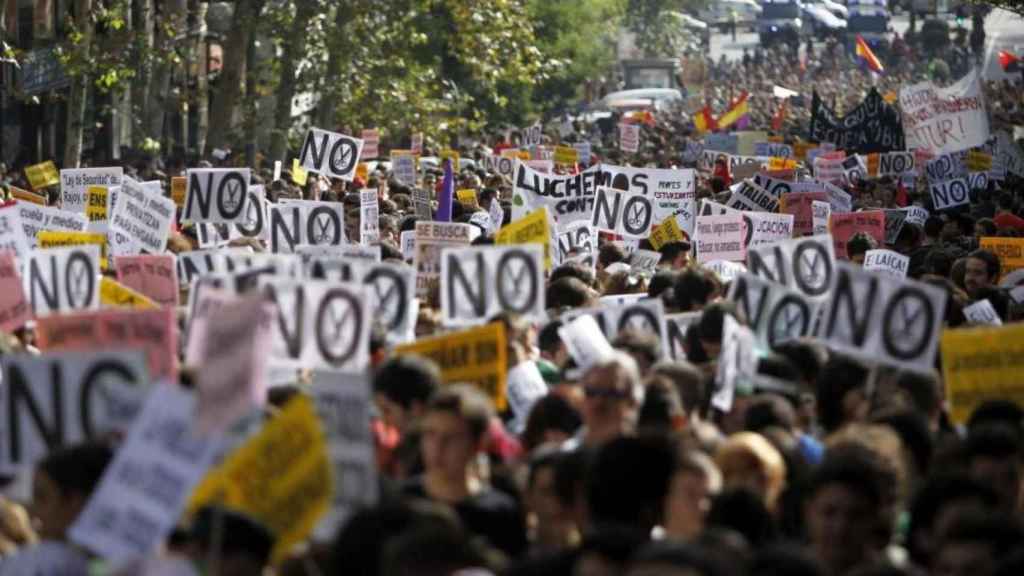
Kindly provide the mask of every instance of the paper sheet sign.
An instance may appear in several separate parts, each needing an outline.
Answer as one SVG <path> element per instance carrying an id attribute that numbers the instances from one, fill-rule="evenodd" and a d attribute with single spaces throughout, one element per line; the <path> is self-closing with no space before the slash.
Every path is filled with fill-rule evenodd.
<path id="1" fill-rule="evenodd" d="M 477 191 L 474 189 L 461 189 L 456 191 L 456 195 L 459 202 L 471 206 L 477 206 L 478 202 L 477 197 Z"/>
<path id="2" fill-rule="evenodd" d="M 715 260 L 742 261 L 747 256 L 744 245 L 745 229 L 742 214 L 737 212 L 723 215 L 698 216 L 695 233 L 697 261 L 704 262 Z"/>
<path id="3" fill-rule="evenodd" d="M 97 245 L 100 249 L 100 261 L 101 269 L 106 270 L 109 264 L 107 256 L 107 236 L 103 234 L 90 232 L 68 232 L 43 230 L 38 232 L 37 239 L 37 244 L 39 248 L 45 248 L 64 247 L 88 245 Z"/>
<path id="4" fill-rule="evenodd" d="M 590 315 L 583 315 L 565 324 L 558 329 L 558 335 L 565 344 L 570 355 L 580 369 L 585 370 L 594 364 L 612 355 L 614 351 L 610 344 L 601 331 L 594 317 Z"/>
<path id="5" fill-rule="evenodd" d="M 23 284 L 13 252 L 0 251 L 0 331 L 10 332 L 24 325 L 31 317 L 31 311 L 25 294 Z"/>
<path id="6" fill-rule="evenodd" d="M 556 146 L 554 153 L 554 161 L 556 164 L 571 165 L 575 164 L 578 160 L 579 154 L 576 148 L 568 146 Z"/>
<path id="7" fill-rule="evenodd" d="M 655 250 L 659 250 L 666 244 L 672 242 L 681 242 L 687 240 L 679 226 L 674 216 L 671 216 L 660 223 L 657 228 L 652 230 L 649 240 Z"/>
<path id="8" fill-rule="evenodd" d="M 291 174 L 292 172 L 292 178 L 294 183 L 299 186 L 305 186 L 308 179 L 308 172 L 302 166 L 299 159 L 293 159 Z"/>
<path id="9" fill-rule="evenodd" d="M 124 178 L 122 167 L 101 167 L 97 168 L 65 169 L 60 171 L 61 196 L 62 200 L 61 205 L 62 209 L 77 213 L 86 213 L 86 208 L 90 203 L 89 197 L 91 193 L 90 188 L 97 187 L 107 188 L 121 186 Z"/>
<path id="10" fill-rule="evenodd" d="M 247 168 L 199 168 L 187 170 L 187 181 L 186 202 L 181 214 L 181 221 L 223 223 L 244 222 L 247 216 L 247 208 L 249 200 L 248 190 L 251 178 L 251 170 Z M 174 201 L 168 200 L 171 205 L 171 212 L 174 213 Z"/>
<path id="11" fill-rule="evenodd" d="M 201 438 L 191 430 L 196 398 L 188 391 L 171 385 L 154 386 L 94 493 L 70 530 L 70 540 L 116 565 L 140 558 L 154 551 L 175 525 L 190 493 L 216 458 L 222 443 L 220 437 Z M 152 496 L 158 489 L 161 497 Z M 164 472 L 173 469 L 173 475 Z"/>
<path id="12" fill-rule="evenodd" d="M 105 222 L 108 218 L 108 188 L 104 186 L 89 186 L 87 192 L 86 215 L 90 222 Z"/>
<path id="13" fill-rule="evenodd" d="M 629 124 L 621 123 L 618 125 L 619 131 L 619 147 L 623 152 L 630 153 L 635 153 L 639 151 L 640 131 L 640 127 L 636 124 Z"/>
<path id="14" fill-rule="evenodd" d="M 1024 324 L 1014 323 L 1005 326 L 949 329 L 942 331 L 941 347 L 943 379 L 946 385 L 946 397 L 950 403 L 952 420 L 958 424 L 964 424 L 974 409 L 988 400 L 1011 400 L 1019 406 L 1024 406 L 1024 382 L 1021 378 L 1021 361 L 1024 357 Z"/>
<path id="15" fill-rule="evenodd" d="M 277 536 L 270 561 L 279 565 L 292 549 L 311 532 L 320 518 L 329 508 L 334 488 L 334 481 L 323 431 L 311 399 L 298 394 L 273 418 L 264 425 L 263 429 L 230 455 L 224 463 L 210 472 L 197 486 L 188 505 L 190 515 L 206 504 L 218 504 L 246 513 L 266 526 Z"/>
<path id="16" fill-rule="evenodd" d="M 177 207 L 183 208 L 185 204 L 187 189 L 187 181 L 186 177 L 176 177 L 171 177 L 171 198 Z"/>
<path id="17" fill-rule="evenodd" d="M 92 245 L 37 250 L 31 253 L 25 266 L 24 284 L 34 316 L 38 317 L 48 314 L 69 312 L 75 310 L 97 309 L 99 302 L 99 248 Z"/>
<path id="18" fill-rule="evenodd" d="M 880 246 L 884 246 L 886 237 L 885 220 L 885 213 L 881 210 L 874 211 L 839 214 L 834 213 L 831 215 L 830 228 L 835 245 L 835 256 L 840 259 L 848 259 L 847 250 L 847 245 L 850 239 L 858 232 L 864 232 L 871 236 Z"/>
<path id="19" fill-rule="evenodd" d="M 977 325 L 990 325 L 999 326 L 1003 324 L 1002 320 L 994 308 L 990 300 L 986 299 L 981 299 L 968 306 L 963 309 L 964 314 L 970 324 Z"/>
<path id="20" fill-rule="evenodd" d="M 910 259 L 909 257 L 890 250 L 882 249 L 875 249 L 866 251 L 863 266 L 864 270 L 875 271 L 897 278 L 906 278 L 908 271 Z"/>
<path id="21" fill-rule="evenodd" d="M 39 164 L 28 166 L 24 169 L 25 174 L 32 188 L 35 190 L 59 184 L 60 180 L 59 174 L 53 161 L 47 161 Z"/>
<path id="22" fill-rule="evenodd" d="M 418 340 L 416 343 L 395 347 L 395 355 L 417 354 L 435 361 L 440 366 L 443 383 L 470 383 L 476 386 L 492 400 L 497 410 L 503 411 L 507 405 L 506 381 L 507 373 L 507 359 L 506 336 L 504 324 L 496 322 L 481 327 Z"/>

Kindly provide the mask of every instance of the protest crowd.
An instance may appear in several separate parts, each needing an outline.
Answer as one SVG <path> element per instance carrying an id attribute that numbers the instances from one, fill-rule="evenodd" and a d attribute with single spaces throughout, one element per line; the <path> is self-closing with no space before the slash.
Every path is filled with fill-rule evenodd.
<path id="1" fill-rule="evenodd" d="M 1008 576 L 1024 574 L 1024 277 L 1024 153 L 1012 133 L 1021 116 L 1021 85 L 984 83 L 969 65 L 938 78 L 908 47 L 891 73 L 880 77 L 846 63 L 833 45 L 797 62 L 778 47 L 733 63 L 708 61 L 705 109 L 617 114 L 603 124 L 569 120 L 477 135 L 458 146 L 341 127 L 312 127 L 286 161 L 248 169 L 226 154 L 194 161 L 134 155 L 121 165 L 59 170 L 52 162 L 4 170 L 0 229 L 0 575 L 321 575 L 546 575 Z M 800 96 L 778 96 L 778 87 L 802 87 Z"/>

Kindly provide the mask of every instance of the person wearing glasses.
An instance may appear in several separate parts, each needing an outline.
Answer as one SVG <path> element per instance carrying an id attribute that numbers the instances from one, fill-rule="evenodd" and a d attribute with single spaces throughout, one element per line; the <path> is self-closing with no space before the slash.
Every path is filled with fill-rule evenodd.
<path id="1" fill-rule="evenodd" d="M 562 446 L 567 450 L 573 450 L 582 446 L 595 447 L 620 436 L 628 436 L 634 434 L 639 408 L 643 401 L 644 391 L 637 363 L 629 354 L 616 349 L 610 355 L 587 368 L 581 380 L 584 393 L 584 400 L 582 409 L 583 425 L 577 434 Z"/>

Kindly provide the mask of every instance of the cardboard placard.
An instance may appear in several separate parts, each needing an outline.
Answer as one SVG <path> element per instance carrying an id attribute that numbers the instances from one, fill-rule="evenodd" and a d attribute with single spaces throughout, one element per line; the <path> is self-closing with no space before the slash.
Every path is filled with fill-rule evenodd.
<path id="1" fill-rule="evenodd" d="M 924 148 L 939 154 L 958 151 L 984 144 L 989 139 L 989 124 L 979 74 L 975 71 L 971 71 L 956 83 L 946 88 L 938 88 L 929 81 L 903 87 L 900 91 L 900 104 L 906 136 L 906 150 Z"/>
<path id="2" fill-rule="evenodd" d="M 480 327 L 417 340 L 413 343 L 396 347 L 394 351 L 395 355 L 418 354 L 436 362 L 440 368 L 443 383 L 470 383 L 477 387 L 492 400 L 496 409 L 502 411 L 507 407 L 507 344 L 505 326 L 498 321 Z"/>
<path id="3" fill-rule="evenodd" d="M 1010 400 L 1019 405 L 1024 405 L 1024 386 L 1020 378 L 1021 368 L 1020 362 L 1024 355 L 1024 324 L 1014 323 L 1005 326 L 949 329 L 942 331 L 941 348 L 943 380 L 946 386 L 946 397 L 950 405 L 950 416 L 954 423 L 964 424 L 976 407 L 989 400 Z"/>
<path id="4" fill-rule="evenodd" d="M 745 229 L 742 214 L 738 213 L 732 213 L 723 215 L 698 216 L 695 233 L 697 262 L 716 260 L 743 261 L 747 255 L 744 245 Z"/>
<path id="5" fill-rule="evenodd" d="M 650 199 L 642 194 L 633 194 L 602 186 L 598 187 L 593 216 L 592 225 L 597 229 L 624 236 L 628 238 L 648 238 L 654 222 L 654 208 Z"/>
<path id="6" fill-rule="evenodd" d="M 968 181 L 963 178 L 959 178 L 940 182 L 934 182 L 929 184 L 929 189 L 935 210 L 939 211 L 964 205 L 970 203 L 970 191 L 971 187 Z"/>
<path id="7" fill-rule="evenodd" d="M 750 248 L 747 253 L 747 265 L 750 273 L 765 280 L 778 283 L 811 298 L 821 300 L 829 297 L 835 286 L 835 259 L 834 246 L 831 236 L 823 235 L 782 241 L 768 246 Z"/>
<path id="8" fill-rule="evenodd" d="M 441 272 L 441 252 L 444 247 L 455 246 L 467 246 L 470 242 L 470 231 L 471 225 L 459 223 L 448 223 L 425 221 L 418 221 L 416 224 L 414 264 L 417 271 L 417 294 L 425 294 L 431 282 L 439 281 Z"/>
<path id="9" fill-rule="evenodd" d="M 38 243 L 38 233 L 43 230 L 85 232 L 88 227 L 88 221 L 84 214 L 76 214 L 53 207 L 43 206 L 22 202 L 17 202 L 14 208 L 20 213 L 20 220 L 24 229 L 24 233 L 30 247 L 36 247 Z"/>
<path id="10" fill-rule="evenodd" d="M 0 386 L 0 408 L 5 416 L 0 422 L 0 473 L 11 474 L 32 466 L 53 449 L 104 436 L 116 430 L 125 430 L 140 408 L 148 382 L 146 370 L 141 351 L 66 352 L 37 355 L 7 355 L 2 362 L 4 386 Z"/>
<path id="11" fill-rule="evenodd" d="M 1005 279 L 1010 274 L 1020 269 L 1024 268 L 1024 238 L 1000 237 L 982 237 L 979 242 L 980 248 L 991 251 L 999 257 L 1001 266 L 1001 279 Z"/>
<path id="12" fill-rule="evenodd" d="M 179 289 L 175 256 L 170 254 L 154 255 L 122 256 L 115 258 L 114 263 L 118 281 L 125 286 L 145 295 L 161 306 L 177 307 L 179 299 Z"/>
<path id="13" fill-rule="evenodd" d="M 906 278 L 908 271 L 910 259 L 909 257 L 890 250 L 882 249 L 876 249 L 866 251 L 863 267 L 865 270 L 874 271 L 901 279 Z"/>
<path id="14" fill-rule="evenodd" d="M 368 245 L 376 243 L 380 241 L 379 226 L 379 202 L 377 190 L 365 189 L 360 192 L 360 244 L 364 245 Z"/>
<path id="15" fill-rule="evenodd" d="M 187 170 L 187 181 L 186 202 L 181 215 L 182 221 L 220 223 L 243 222 L 247 215 L 246 207 L 249 201 L 248 189 L 251 177 L 251 170 L 247 168 L 206 168 Z"/>
<path id="16" fill-rule="evenodd" d="M 1003 324 L 1002 320 L 994 308 L 990 300 L 986 299 L 982 299 L 977 301 L 963 309 L 964 315 L 969 323 L 975 325 L 988 325 L 999 326 Z"/>
<path id="17" fill-rule="evenodd" d="M 850 239 L 858 232 L 864 232 L 871 236 L 880 246 L 884 245 L 886 237 L 885 220 L 885 213 L 881 210 L 873 210 L 875 211 L 840 214 L 832 213 L 830 223 L 830 229 L 835 245 L 835 254 L 837 259 L 848 259 L 846 247 Z"/>
<path id="18" fill-rule="evenodd" d="M 879 362 L 917 371 L 928 371 L 933 369 L 939 334 L 944 319 L 947 296 L 945 290 L 926 283 L 898 279 L 870 272 L 846 262 L 837 262 L 835 290 L 827 302 L 818 337 L 839 351 L 872 362 Z"/>
<path id="19" fill-rule="evenodd" d="M 543 247 L 533 244 L 511 246 L 444 248 L 441 255 L 441 302 L 442 322 L 447 326 L 460 327 L 481 324 L 502 312 L 514 313 L 539 322 L 545 318 Z"/>
<path id="20" fill-rule="evenodd" d="M 551 269 L 551 235 L 548 215 L 546 206 L 541 208 L 518 220 L 514 221 L 503 227 L 495 234 L 494 243 L 498 245 L 538 244 L 543 247 L 545 269 Z"/>
<path id="21" fill-rule="evenodd" d="M 301 245 L 324 246 L 341 246 L 347 242 L 343 207 L 342 203 L 299 200 L 287 200 L 270 207 L 270 251 L 274 253 L 292 253 L 296 251 L 296 247 Z"/>
<path id="22" fill-rule="evenodd" d="M 47 198 L 44 196 L 30 192 L 14 186 L 9 187 L 9 194 L 13 199 L 45 206 L 47 203 Z"/>
<path id="23" fill-rule="evenodd" d="M 778 344 L 813 334 L 818 310 L 819 302 L 797 291 L 788 289 L 784 285 L 768 281 L 749 273 L 741 273 L 731 283 L 727 299 L 735 302 L 756 335 L 761 346 L 765 349 L 770 349 Z"/>
<path id="24" fill-rule="evenodd" d="M 126 181 L 117 197 L 111 216 L 110 228 L 113 232 L 123 234 L 130 238 L 132 243 L 151 253 L 160 253 L 165 250 L 169 237 L 171 225 L 176 215 L 176 207 L 171 199 L 150 193 L 130 182 Z"/>
<path id="25" fill-rule="evenodd" d="M 92 245 L 34 250 L 29 256 L 25 265 L 24 284 L 32 311 L 37 318 L 49 314 L 83 310 L 96 309 L 99 305 L 99 247 Z"/>
<path id="26" fill-rule="evenodd" d="M 687 240 L 674 217 L 669 217 L 662 221 L 657 228 L 653 229 L 649 238 L 650 243 L 656 250 L 660 250 L 665 244 L 672 242 L 681 242 Z"/>
<path id="27" fill-rule="evenodd" d="M 350 182 L 354 179 L 364 143 L 362 139 L 357 139 L 349 136 L 316 128 L 310 128 L 304 141 L 298 161 L 299 165 L 307 171 L 334 178 L 338 178 Z"/>
<path id="28" fill-rule="evenodd" d="M 0 251 L 0 331 L 9 332 L 21 327 L 31 318 L 31 311 L 25 293 L 22 279 L 13 253 Z"/>
<path id="29" fill-rule="evenodd" d="M 247 514 L 267 527 L 275 536 L 275 544 L 271 554 L 271 564 L 278 565 L 286 558 L 294 546 L 305 539 L 328 509 L 333 496 L 334 481 L 323 430 L 311 400 L 298 394 L 255 435 L 251 437 L 198 484 L 187 506 L 190 514 L 207 504 L 217 503 Z"/>
<path id="30" fill-rule="evenodd" d="M 25 167 L 24 172 L 27 179 L 31 187 L 35 190 L 59 184 L 60 180 L 59 174 L 55 165 L 51 159 L 41 163 Z"/>
<path id="31" fill-rule="evenodd" d="M 361 137 L 364 142 L 361 157 L 366 160 L 378 158 L 379 154 L 378 147 L 379 147 L 380 133 L 378 129 L 366 129 L 361 131 Z"/>

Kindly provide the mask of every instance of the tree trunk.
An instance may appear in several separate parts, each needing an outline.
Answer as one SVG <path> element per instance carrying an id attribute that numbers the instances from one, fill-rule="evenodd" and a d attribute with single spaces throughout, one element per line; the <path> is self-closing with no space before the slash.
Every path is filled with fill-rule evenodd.
<path id="1" fill-rule="evenodd" d="M 332 36 L 328 40 L 329 52 L 328 56 L 327 71 L 320 92 L 320 100 L 315 117 L 315 126 L 330 130 L 334 128 L 335 100 L 328 96 L 332 94 L 329 86 L 339 86 L 343 60 L 348 57 L 345 48 L 347 41 L 347 36 L 344 32 L 356 11 L 355 6 L 348 6 L 337 6 L 336 11 L 335 26 Z"/>
<path id="2" fill-rule="evenodd" d="M 90 77 L 88 73 L 84 73 L 72 79 L 68 103 L 63 168 L 76 168 L 80 166 L 85 113 Z M 91 18 L 92 0 L 75 0 L 75 26 L 81 34 L 81 42 L 75 49 L 86 54 L 90 52 L 94 31 Z"/>
<path id="3" fill-rule="evenodd" d="M 152 76 L 151 63 L 148 56 L 151 52 L 154 43 L 153 28 L 153 0 L 132 0 L 132 26 L 143 38 L 143 48 L 148 57 L 139 60 L 136 74 L 137 80 L 131 84 L 131 97 L 134 113 L 132 125 L 134 130 L 133 140 L 135 144 L 141 144 L 141 139 L 147 135 L 144 124 L 147 113 L 148 96 L 150 92 L 150 83 Z"/>
<path id="4" fill-rule="evenodd" d="M 168 100 L 172 98 L 171 81 L 175 66 L 166 56 L 175 49 L 175 36 L 184 32 L 187 14 L 187 0 L 163 0 L 164 12 L 158 20 L 157 27 L 154 33 L 155 41 L 154 49 L 160 57 L 153 70 L 146 108 L 146 114 L 143 120 L 145 134 L 157 141 L 162 142 L 164 121 L 169 104 Z"/>
<path id="5" fill-rule="evenodd" d="M 235 11 L 232 18 L 232 26 L 223 50 L 223 67 L 213 101 L 210 124 L 206 143 L 209 149 L 222 148 L 230 141 L 229 136 L 233 127 L 235 114 L 242 92 L 242 85 L 245 74 L 249 39 L 256 22 L 257 0 L 238 0 L 235 6 Z"/>
<path id="6" fill-rule="evenodd" d="M 192 0 L 194 7 L 191 12 L 194 16 L 197 30 L 196 42 L 193 51 L 194 56 L 197 60 L 197 74 L 195 87 L 195 112 L 197 120 L 196 139 L 196 151 L 198 155 L 202 156 L 205 145 L 209 119 L 208 66 L 208 45 L 205 38 L 207 32 L 206 17 L 209 3 Z"/>
<path id="7" fill-rule="evenodd" d="M 288 133 L 291 126 L 291 108 L 298 81 L 296 75 L 297 61 L 304 56 L 306 48 L 306 29 L 308 21 L 316 14 L 317 4 L 316 0 L 297 0 L 297 6 L 290 34 L 286 35 L 280 65 L 281 69 L 279 86 L 277 91 L 270 154 L 268 162 L 279 160 L 285 162 L 288 149 Z"/>

